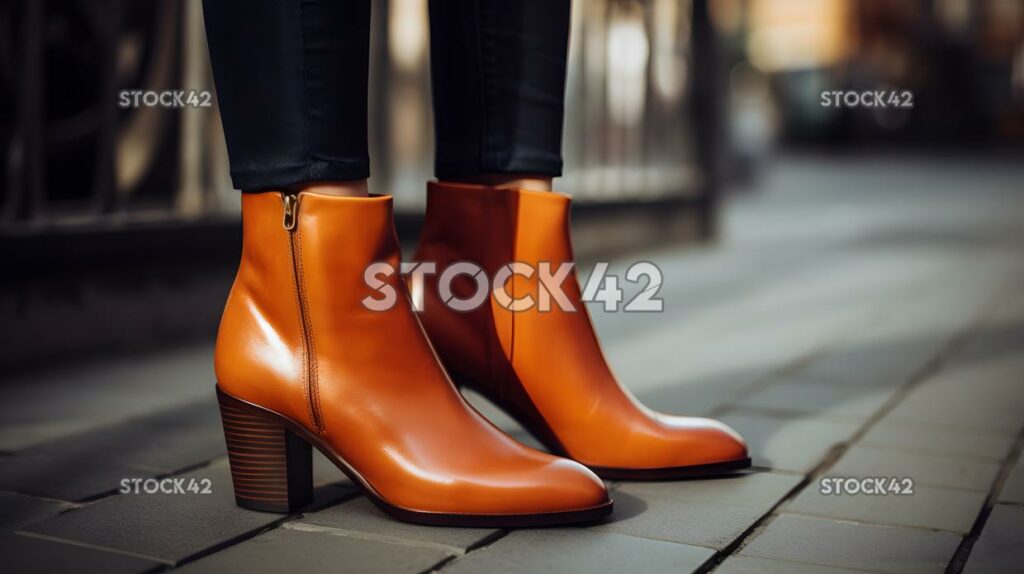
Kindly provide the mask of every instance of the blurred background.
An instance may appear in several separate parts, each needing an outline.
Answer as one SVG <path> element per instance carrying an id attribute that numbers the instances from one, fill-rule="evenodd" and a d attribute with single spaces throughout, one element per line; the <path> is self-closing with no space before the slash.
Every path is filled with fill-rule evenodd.
<path id="1" fill-rule="evenodd" d="M 1017 163 L 1024 140 L 1024 0 L 575 0 L 564 147 L 567 168 L 557 187 L 575 196 L 576 241 L 585 258 L 668 245 L 713 245 L 722 238 L 718 222 L 729 195 L 758 193 L 762 175 L 778 158 L 811 153 L 837 158 L 890 153 L 943 157 L 953 152 Z M 3 0 L 0 4 L 0 277 L 0 373 L 22 371 L 42 364 L 212 340 L 237 259 L 240 237 L 239 200 L 228 179 L 227 159 L 217 108 L 118 108 L 120 90 L 213 90 L 199 0 Z M 371 77 L 372 188 L 396 195 L 401 238 L 414 242 L 422 209 L 424 181 L 431 176 L 432 149 L 426 0 L 374 0 Z M 825 90 L 909 90 L 913 108 L 833 107 L 821 105 Z"/>

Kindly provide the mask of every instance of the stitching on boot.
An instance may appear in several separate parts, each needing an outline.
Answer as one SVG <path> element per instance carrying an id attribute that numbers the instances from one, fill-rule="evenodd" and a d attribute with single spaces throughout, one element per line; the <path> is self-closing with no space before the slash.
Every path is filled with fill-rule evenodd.
<path id="1" fill-rule="evenodd" d="M 300 282 L 297 269 L 295 264 L 289 266 L 293 281 L 292 282 L 293 293 L 295 297 L 296 304 L 295 309 L 298 327 L 299 326 L 304 345 L 308 344 L 306 341 L 307 337 L 304 326 L 304 319 L 302 311 L 302 297 L 299 286 Z M 316 420 L 313 413 L 312 406 L 309 400 L 310 393 L 309 382 L 309 370 L 307 362 L 308 350 L 304 347 L 301 353 L 302 366 L 303 388 L 307 410 L 307 415 L 312 425 L 316 427 Z M 293 261 L 298 262 L 299 253 L 295 250 L 295 239 L 291 238 L 288 242 L 289 251 Z"/>
<path id="2" fill-rule="evenodd" d="M 310 415 L 315 429 L 322 437 L 325 433 L 325 427 L 321 414 L 319 395 L 317 355 L 314 334 L 312 326 L 312 318 L 309 312 L 309 300 L 304 278 L 304 268 L 301 229 L 296 229 L 294 238 L 297 250 L 296 261 L 300 279 L 297 283 L 301 303 L 306 309 L 305 317 L 306 341 L 309 346 L 308 353 L 309 364 L 307 370 L 307 379 Z"/>

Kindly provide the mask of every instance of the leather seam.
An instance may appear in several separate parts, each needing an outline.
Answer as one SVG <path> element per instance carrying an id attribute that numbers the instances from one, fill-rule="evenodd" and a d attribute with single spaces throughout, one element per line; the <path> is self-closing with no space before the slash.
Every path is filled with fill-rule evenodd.
<path id="1" fill-rule="evenodd" d="M 309 300 L 304 278 L 304 265 L 303 260 L 302 237 L 300 229 L 296 229 L 294 237 L 297 249 L 296 258 L 297 269 L 299 274 L 297 285 L 299 291 L 300 303 L 307 310 L 303 317 L 306 342 L 309 348 L 308 352 L 307 379 L 309 407 L 313 424 L 319 434 L 324 435 L 325 431 L 319 406 L 319 394 L 317 357 L 314 333 L 312 326 L 312 319 L 308 311 L 309 305 Z"/>
<path id="2" fill-rule="evenodd" d="M 510 223 L 511 231 L 511 247 L 509 255 L 509 263 L 514 262 L 517 256 L 518 226 L 520 219 L 520 198 L 518 192 L 512 196 L 513 209 L 511 211 L 513 215 Z M 512 372 L 515 373 L 516 322 L 516 312 L 510 313 L 510 340 L 509 361 L 512 368 Z M 514 300 L 516 296 L 514 278 L 510 283 L 512 287 L 512 296 Z"/>
<path id="3" fill-rule="evenodd" d="M 303 387 L 305 401 L 307 408 L 307 414 L 311 424 L 315 426 L 315 420 L 309 398 L 309 369 L 307 363 L 308 352 L 305 346 L 307 345 L 302 310 L 302 304 L 301 295 L 299 289 L 299 278 L 295 263 L 298 255 L 295 248 L 295 242 L 294 237 L 288 237 L 288 247 L 293 263 L 290 270 L 293 279 L 292 284 L 293 292 L 296 302 L 295 311 L 303 346 L 301 354 Z"/>

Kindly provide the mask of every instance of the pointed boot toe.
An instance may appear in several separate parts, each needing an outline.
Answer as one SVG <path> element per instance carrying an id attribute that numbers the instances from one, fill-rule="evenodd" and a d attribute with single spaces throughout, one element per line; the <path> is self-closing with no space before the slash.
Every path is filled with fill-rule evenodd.
<path id="1" fill-rule="evenodd" d="M 591 465 L 592 469 L 605 478 L 627 480 L 652 480 L 696 478 L 725 474 L 749 467 L 751 463 L 745 442 L 737 432 L 727 425 L 717 420 L 699 417 L 684 417 L 651 413 L 649 431 L 631 441 L 636 446 L 619 450 L 613 460 L 614 466 Z"/>
<path id="2" fill-rule="evenodd" d="M 598 508 L 611 503 L 604 483 L 596 474 L 582 464 L 564 458 L 552 456 L 550 461 L 537 473 L 537 477 L 518 489 L 513 495 L 520 500 L 532 500 L 531 507 L 548 511 L 556 510 L 549 507 L 552 501 L 558 501 L 559 505 L 575 509 Z"/>

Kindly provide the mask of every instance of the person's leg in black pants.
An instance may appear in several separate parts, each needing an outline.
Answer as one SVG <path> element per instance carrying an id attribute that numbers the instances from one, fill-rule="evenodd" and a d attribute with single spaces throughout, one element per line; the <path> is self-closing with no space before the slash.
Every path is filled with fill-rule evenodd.
<path id="1" fill-rule="evenodd" d="M 234 186 L 246 191 L 286 188 L 317 188 L 365 195 L 369 166 L 367 147 L 367 103 L 370 0 L 204 0 L 209 46 L 228 145 Z M 550 187 L 550 179 L 561 174 L 561 135 L 570 9 L 569 0 L 430 0 L 432 80 L 436 131 L 436 176 L 443 180 L 471 180 L 489 183 L 520 181 L 532 186 Z"/>
<path id="2" fill-rule="evenodd" d="M 567 55 L 570 25 L 570 0 L 430 0 L 431 61 L 436 137 L 436 175 L 438 179 L 549 189 L 552 178 L 562 174 L 561 144 Z"/>
<path id="3" fill-rule="evenodd" d="M 318 190 L 341 195 L 365 195 L 369 168 L 367 137 L 367 101 L 370 13 L 370 0 L 203 0 L 208 43 L 235 187 L 246 192 L 275 189 Z"/>

